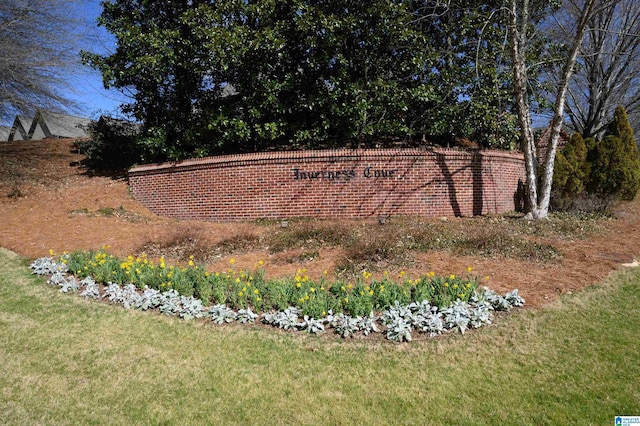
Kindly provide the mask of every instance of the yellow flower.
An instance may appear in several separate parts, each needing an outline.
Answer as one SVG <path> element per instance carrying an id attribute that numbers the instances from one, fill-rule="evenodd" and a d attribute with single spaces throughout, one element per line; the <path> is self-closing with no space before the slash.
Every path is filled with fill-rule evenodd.
<path id="1" fill-rule="evenodd" d="M 449 285 L 448 281 L 447 283 L 446 281 L 443 285 L 444 287 L 448 287 Z"/>
<path id="2" fill-rule="evenodd" d="M 231 265 L 235 264 L 236 260 L 233 258 L 231 258 L 229 262 Z"/>
<path id="3" fill-rule="evenodd" d="M 326 316 L 327 314 L 326 310 L 325 312 L 324 310 L 322 313 L 322 316 Z"/>
<path id="4" fill-rule="evenodd" d="M 344 300 L 345 303 L 348 303 L 348 297 L 345 297 Z"/>
<path id="5" fill-rule="evenodd" d="M 373 295 L 374 293 L 371 289 L 369 292 L 369 295 Z"/>
<path id="6" fill-rule="evenodd" d="M 490 278 L 487 274 L 484 278 L 485 280 L 489 280 Z"/>
<path id="7" fill-rule="evenodd" d="M 405 272 L 404 270 L 399 273 L 399 277 L 402 278 L 405 276 Z"/>
<path id="8" fill-rule="evenodd" d="M 310 290 L 313 294 L 315 292 L 315 288 L 313 287 L 311 287 Z"/>
<path id="9" fill-rule="evenodd" d="M 258 263 L 259 267 L 260 266 L 264 265 L 264 261 L 263 260 L 259 260 Z"/>
<path id="10" fill-rule="evenodd" d="M 449 277 L 449 279 L 454 280 L 456 279 L 456 275 L 455 274 L 451 274 Z"/>
<path id="11" fill-rule="evenodd" d="M 458 287 L 457 283 L 456 285 L 455 283 L 452 287 L 453 289 L 457 289 Z"/>
<path id="12" fill-rule="evenodd" d="M 259 292 L 259 290 L 258 289 L 254 289 L 254 294 L 258 294 Z"/>
<path id="13" fill-rule="evenodd" d="M 350 282 L 347 286 L 347 287 L 349 290 L 353 288 L 353 286 Z"/>
<path id="14" fill-rule="evenodd" d="M 466 270 L 469 274 L 472 270 L 472 267 L 470 266 L 469 265 L 466 269 Z"/>
<path id="15" fill-rule="evenodd" d="M 302 285 L 298 282 L 297 284 L 296 282 L 296 288 L 300 288 L 301 286 Z"/>
<path id="16" fill-rule="evenodd" d="M 188 265 L 190 266 L 194 266 L 194 264 L 193 260 L 189 260 Z"/>
<path id="17" fill-rule="evenodd" d="M 434 271 L 430 271 L 428 274 L 429 277 L 433 277 L 435 276 L 435 272 Z"/>
<path id="18" fill-rule="evenodd" d="M 362 296 L 364 296 L 365 292 L 364 294 L 364 291 L 361 291 L 360 294 Z"/>
<path id="19" fill-rule="evenodd" d="M 49 255 L 54 256 L 55 256 L 55 251 L 54 253 L 53 249 L 49 249 Z"/>
<path id="20" fill-rule="evenodd" d="M 239 297 L 243 297 L 243 292 L 239 292 L 238 295 Z"/>
<path id="21" fill-rule="evenodd" d="M 329 272 L 325 269 L 323 272 L 323 276 L 324 274 L 326 276 L 328 273 Z"/>
<path id="22" fill-rule="evenodd" d="M 346 290 L 345 286 L 341 286 L 341 290 L 343 291 L 347 291 Z"/>

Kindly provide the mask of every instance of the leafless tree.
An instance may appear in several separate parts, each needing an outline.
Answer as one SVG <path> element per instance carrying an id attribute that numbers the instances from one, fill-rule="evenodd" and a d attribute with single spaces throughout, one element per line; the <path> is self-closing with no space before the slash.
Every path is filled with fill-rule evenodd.
<path id="1" fill-rule="evenodd" d="M 0 120 L 10 119 L 15 113 L 29 113 L 38 107 L 55 109 L 72 106 L 72 102 L 68 98 L 70 76 L 81 67 L 78 56 L 80 48 L 79 42 L 83 39 L 83 21 L 76 16 L 75 0 L 0 0 Z"/>
<path id="2" fill-rule="evenodd" d="M 609 3 L 606 7 L 598 9 L 588 22 L 581 48 L 582 54 L 578 61 L 575 74 L 569 87 L 567 102 L 567 111 L 571 128 L 586 137 L 602 137 L 604 131 L 611 120 L 617 106 L 625 107 L 631 124 L 636 134 L 640 132 L 640 56 L 640 5 L 637 0 L 622 0 Z M 574 8 L 568 8 L 569 15 L 576 17 L 579 11 Z"/>
<path id="3" fill-rule="evenodd" d="M 581 54 L 577 60 L 574 74 L 570 82 L 566 106 L 568 122 L 568 127 L 584 136 L 601 138 L 613 116 L 616 106 L 623 106 L 628 113 L 630 122 L 637 135 L 640 131 L 640 92 L 636 89 L 640 83 L 640 4 L 635 0 L 614 0 L 598 5 L 587 25 L 581 48 Z M 570 1 L 565 1 L 561 11 L 549 22 L 546 28 L 558 45 L 568 45 L 573 36 L 573 25 L 580 13 L 580 6 Z M 561 69 L 556 67 L 544 77 L 556 87 L 560 78 Z M 556 93 L 543 93 L 544 97 L 551 100 Z"/>
<path id="4" fill-rule="evenodd" d="M 507 0 L 509 49 L 512 62 L 514 92 L 516 101 L 516 107 L 521 133 L 521 143 L 525 158 L 527 197 L 527 218 L 542 219 L 547 217 L 548 213 L 555 155 L 565 112 L 565 107 L 570 81 L 588 23 L 596 11 L 595 0 L 585 0 L 579 4 L 574 2 L 580 13 L 572 26 L 573 34 L 559 80 L 556 86 L 553 113 L 552 127 L 541 179 L 538 179 L 538 164 L 531 118 L 530 95 L 528 88 L 528 76 L 527 47 L 532 45 L 530 38 L 537 22 L 535 12 L 545 9 L 544 2 L 535 0 Z"/>

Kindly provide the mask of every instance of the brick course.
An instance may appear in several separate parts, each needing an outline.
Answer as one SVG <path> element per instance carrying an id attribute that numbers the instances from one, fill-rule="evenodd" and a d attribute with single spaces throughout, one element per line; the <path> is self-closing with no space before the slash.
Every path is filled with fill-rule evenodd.
<path id="1" fill-rule="evenodd" d="M 229 221 L 274 218 L 306 217 L 337 218 L 386 217 L 397 215 L 434 216 L 468 216 L 512 211 L 519 207 L 518 189 L 524 181 L 524 161 L 521 154 L 498 151 L 463 151 L 451 149 L 383 149 L 273 152 L 219 156 L 176 162 L 136 166 L 129 171 L 129 184 L 134 197 L 156 214 L 173 218 L 212 221 Z"/>

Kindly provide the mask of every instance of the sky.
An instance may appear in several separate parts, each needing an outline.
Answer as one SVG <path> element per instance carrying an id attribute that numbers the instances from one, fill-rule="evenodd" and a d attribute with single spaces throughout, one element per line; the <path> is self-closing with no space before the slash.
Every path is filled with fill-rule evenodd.
<path id="1" fill-rule="evenodd" d="M 97 118 L 102 114 L 115 116 L 119 115 L 118 105 L 128 101 L 126 97 L 116 90 L 105 90 L 100 73 L 80 64 L 78 75 L 73 77 L 71 86 L 73 91 L 67 94 L 69 98 L 78 104 L 79 110 L 72 113 L 88 118 Z M 86 50 L 96 53 L 106 54 L 115 49 L 115 38 L 102 27 L 98 27 L 96 21 L 102 10 L 99 0 L 82 0 L 75 4 L 77 14 L 85 19 L 87 23 L 87 33 Z"/>

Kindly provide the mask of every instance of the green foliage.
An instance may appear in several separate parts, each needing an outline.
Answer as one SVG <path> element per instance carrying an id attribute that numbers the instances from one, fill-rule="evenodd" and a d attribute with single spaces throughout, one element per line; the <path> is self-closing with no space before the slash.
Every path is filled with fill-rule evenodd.
<path id="1" fill-rule="evenodd" d="M 576 133 L 571 138 L 563 150 L 557 153 L 555 161 L 553 179 L 553 188 L 558 191 L 564 196 L 581 193 L 585 188 L 588 181 L 590 170 L 590 165 L 587 161 L 587 146 L 584 140 L 580 134 Z"/>
<path id="2" fill-rule="evenodd" d="M 127 121 L 114 119 L 102 118 L 97 121 L 90 122 L 89 129 L 90 139 L 77 141 L 75 144 L 76 149 L 82 154 L 86 155 L 91 165 L 96 166 L 112 168 L 124 168 L 129 167 L 142 159 L 143 153 L 142 149 L 137 145 L 137 139 L 138 127 L 133 123 Z"/>
<path id="3" fill-rule="evenodd" d="M 624 108 L 618 107 L 604 139 L 600 141 L 590 137 L 585 140 L 578 134 L 574 135 L 564 149 L 557 154 L 555 166 L 553 187 L 557 198 L 554 203 L 557 207 L 582 205 L 583 207 L 590 206 L 596 209 L 607 205 L 611 199 L 632 200 L 640 187 L 640 158 L 631 126 Z"/>
<path id="4" fill-rule="evenodd" d="M 588 189 L 591 193 L 616 196 L 623 200 L 632 200 L 640 187 L 640 158 L 632 130 L 629 124 L 626 112 L 623 107 L 618 107 L 608 130 L 608 135 L 601 141 L 597 141 L 589 155 L 592 164 L 591 168 L 590 183 Z"/>
<path id="5" fill-rule="evenodd" d="M 512 147 L 516 128 L 514 116 L 508 112 L 511 97 L 509 72 L 502 59 L 504 28 L 499 1 L 480 5 L 464 3 L 446 4 L 391 0 L 315 2 L 300 0 L 157 2 L 121 0 L 106 3 L 99 21 L 118 41 L 115 53 L 105 56 L 83 52 L 83 61 L 101 72 L 106 87 L 133 89 L 134 100 L 123 109 L 145 124 L 135 146 L 143 151 L 145 161 L 279 148 L 311 148 L 353 145 L 377 145 L 424 135 L 435 138 L 469 137 L 486 146 Z"/>
<path id="6" fill-rule="evenodd" d="M 197 296 L 205 304 L 226 304 L 235 309 L 251 308 L 259 312 L 274 310 L 283 311 L 293 306 L 303 315 L 318 319 L 327 316 L 329 312 L 343 312 L 353 317 L 369 315 L 374 309 L 383 310 L 396 303 L 403 305 L 428 300 L 433 306 L 442 307 L 459 300 L 467 302 L 478 287 L 478 280 L 469 274 L 465 277 L 450 275 L 447 279 L 430 273 L 417 280 L 404 279 L 404 271 L 400 275 L 400 280 L 394 281 L 385 273 L 381 279 L 373 279 L 371 273 L 365 271 L 353 282 L 327 282 L 324 276 L 317 280 L 312 280 L 303 269 L 298 270 L 294 277 L 266 280 L 261 261 L 253 271 L 237 271 L 232 266 L 225 272 L 210 273 L 190 259 L 187 265 L 167 265 L 162 257 L 156 262 L 144 256 L 136 257 L 130 256 L 122 260 L 111 254 L 104 247 L 97 251 L 78 251 L 61 255 L 60 259 L 66 265 L 70 272 L 79 278 L 93 277 L 96 282 L 112 283 L 116 286 L 130 284 L 140 289 L 146 288 L 165 292 L 171 290 L 183 297 Z"/>

